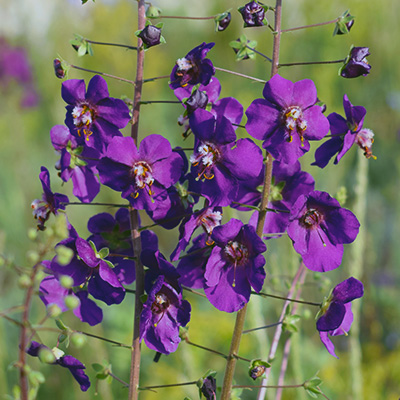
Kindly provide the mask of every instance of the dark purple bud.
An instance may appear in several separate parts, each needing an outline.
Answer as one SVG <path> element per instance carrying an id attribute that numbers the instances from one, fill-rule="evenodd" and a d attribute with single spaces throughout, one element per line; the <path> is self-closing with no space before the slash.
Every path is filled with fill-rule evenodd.
<path id="1" fill-rule="evenodd" d="M 56 77 L 62 79 L 66 76 L 67 72 L 67 70 L 60 59 L 56 58 L 55 60 L 54 58 L 53 64 Z"/>
<path id="2" fill-rule="evenodd" d="M 228 13 L 221 14 L 221 17 L 219 17 L 223 19 L 216 19 L 217 29 L 217 31 L 224 31 L 229 25 L 231 21 L 231 14 L 230 12 L 226 12 Z"/>
<path id="3" fill-rule="evenodd" d="M 185 103 L 186 105 L 188 114 L 190 114 L 199 108 L 205 109 L 208 103 L 208 97 L 206 93 L 207 92 L 201 91 L 196 89 L 187 100 Z"/>
<path id="4" fill-rule="evenodd" d="M 201 388 L 201 393 L 205 396 L 206 400 L 215 400 L 216 398 L 216 380 L 211 374 L 204 379 L 203 384 Z"/>
<path id="5" fill-rule="evenodd" d="M 147 25 L 138 35 L 142 40 L 147 47 L 151 47 L 160 44 L 161 34 L 161 29 L 155 26 L 151 25 Z"/>
<path id="6" fill-rule="evenodd" d="M 253 1 L 248 3 L 244 6 L 237 10 L 241 13 L 245 24 L 245 27 L 262 26 L 264 25 L 265 11 L 263 7 L 255 1 Z"/>
<path id="7" fill-rule="evenodd" d="M 345 78 L 355 78 L 359 76 L 365 76 L 369 74 L 371 67 L 366 59 L 367 56 L 370 55 L 368 47 L 352 47 L 343 67 L 339 71 L 341 76 Z"/>

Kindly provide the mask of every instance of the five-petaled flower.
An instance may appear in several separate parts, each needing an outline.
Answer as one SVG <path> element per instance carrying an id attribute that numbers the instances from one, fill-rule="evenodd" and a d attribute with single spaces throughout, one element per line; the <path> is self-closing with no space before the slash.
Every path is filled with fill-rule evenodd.
<path id="1" fill-rule="evenodd" d="M 277 160 L 289 164 L 293 163 L 306 152 L 309 151 L 310 146 L 307 140 L 320 140 L 329 132 L 329 122 L 322 112 L 321 107 L 317 104 L 317 92 L 313 81 L 306 79 L 294 83 L 275 74 L 266 84 L 263 91 L 264 99 L 255 99 L 246 111 L 247 119 L 246 128 L 250 135 L 257 139 L 264 140 L 263 147 Z"/>
<path id="2" fill-rule="evenodd" d="M 62 97 L 67 104 L 66 108 L 67 112 L 65 122 L 74 136 L 90 147 L 95 148 L 103 153 L 113 136 L 121 136 L 119 130 L 125 127 L 130 120 L 129 109 L 122 100 L 109 97 L 109 94 L 106 81 L 100 76 L 96 75 L 90 81 L 86 92 L 84 80 L 73 79 L 63 82 L 62 87 Z"/>
<path id="3" fill-rule="evenodd" d="M 288 235 L 292 241 L 295 251 L 301 255 L 305 266 L 314 271 L 324 272 L 332 270 L 338 267 L 341 263 L 343 252 L 343 244 L 353 242 L 358 234 L 360 224 L 354 214 L 350 211 L 341 207 L 338 201 L 325 192 L 314 191 L 306 195 L 301 195 L 294 204 L 291 210 L 287 231 Z"/>
<path id="4" fill-rule="evenodd" d="M 336 357 L 333 344 L 330 340 L 328 336 L 347 335 L 353 320 L 353 316 L 350 302 L 363 296 L 364 290 L 363 284 L 358 280 L 352 277 L 351 277 L 337 285 L 335 287 L 330 295 L 323 303 L 317 317 L 316 327 L 319 332 L 322 343 L 324 344 L 330 354 Z"/>

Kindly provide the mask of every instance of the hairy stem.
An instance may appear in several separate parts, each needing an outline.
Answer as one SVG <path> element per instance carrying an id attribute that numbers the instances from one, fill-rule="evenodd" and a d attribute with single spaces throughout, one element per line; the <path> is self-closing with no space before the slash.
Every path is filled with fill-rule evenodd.
<path id="1" fill-rule="evenodd" d="M 278 385 L 283 386 L 284 384 L 284 378 L 286 373 L 291 347 L 291 335 L 286 341 L 284 346 L 283 357 L 281 365 L 281 368 L 278 381 Z M 304 283 L 306 275 L 306 269 L 299 281 L 299 288 L 297 292 L 296 299 L 298 300 L 301 295 L 301 289 Z M 278 388 L 275 399 L 277 400 L 281 400 L 283 392 L 282 388 Z M 291 311 L 292 316 L 296 313 L 298 307 L 298 303 L 295 303 Z"/>
<path id="2" fill-rule="evenodd" d="M 275 332 L 270 350 L 268 357 L 268 361 L 272 361 L 275 357 L 278 346 L 282 332 L 282 325 L 278 325 Z M 292 297 L 296 289 L 297 284 L 301 279 L 306 270 L 302 262 L 293 280 L 287 296 L 288 298 Z M 279 320 L 282 321 L 284 318 L 288 307 L 291 302 L 287 300 L 284 304 Z M 261 400 L 265 398 L 266 388 L 262 387 L 259 392 L 257 399 Z M 262 385 L 267 385 L 270 371 L 270 369 L 266 369 L 265 377 L 262 382 Z"/>
<path id="3" fill-rule="evenodd" d="M 141 239 L 139 229 L 139 214 L 137 210 L 130 208 L 131 238 L 133 246 L 134 254 L 138 258 L 135 264 L 136 278 L 135 308 L 134 315 L 131 364 L 130 371 L 129 394 L 128 400 L 138 400 L 139 391 L 140 361 L 141 357 L 140 334 L 140 317 L 142 310 L 142 306 L 141 297 L 144 293 L 144 269 L 140 260 L 141 248 Z M 133 111 L 132 120 L 131 135 L 137 147 L 138 141 L 139 121 L 142 91 L 144 70 L 144 51 L 142 47 L 142 40 L 138 37 L 137 54 L 137 61 Z M 145 11 L 145 0 L 138 0 L 138 30 L 144 29 L 146 20 Z"/>
<path id="4" fill-rule="evenodd" d="M 238 353 L 239 347 L 244 325 L 247 307 L 247 303 L 242 309 L 238 311 L 227 361 L 221 395 L 221 400 L 229 400 L 231 396 L 232 385 L 236 364 L 236 358 L 233 356 Z M 266 167 L 262 193 L 261 202 L 256 231 L 259 237 L 262 237 L 270 191 L 272 178 L 272 158 L 268 153 L 266 156 Z M 281 18 L 281 12 L 282 0 L 276 0 L 275 15 L 275 29 L 278 33 L 274 37 L 273 54 L 271 74 L 271 77 L 275 75 L 278 71 L 279 58 L 280 40 Z"/>

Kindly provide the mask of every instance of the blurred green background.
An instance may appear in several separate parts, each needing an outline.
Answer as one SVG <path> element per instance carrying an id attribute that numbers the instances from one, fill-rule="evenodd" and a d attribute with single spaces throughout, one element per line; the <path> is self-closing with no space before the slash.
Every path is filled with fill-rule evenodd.
<path id="1" fill-rule="evenodd" d="M 283 2 L 283 28 L 332 20 L 348 9 L 357 19 L 349 35 L 332 37 L 333 25 L 288 33 L 282 36 L 281 62 L 331 60 L 345 58 L 351 45 L 369 47 L 371 55 L 367 58 L 372 67 L 370 76 L 347 80 L 337 76 L 338 65 L 291 67 L 280 70 L 281 75 L 294 81 L 310 77 L 315 81 L 320 99 L 328 104 L 328 111 L 343 114 L 342 99 L 345 92 L 354 105 L 363 105 L 368 110 L 364 125 L 375 132 L 373 151 L 378 160 L 368 160 L 368 185 L 366 199 L 365 244 L 361 278 L 365 284 L 366 292 L 362 302 L 360 337 L 362 352 L 363 393 L 365 399 L 398 399 L 400 392 L 400 295 L 399 200 L 400 58 L 396 43 L 400 33 L 398 21 L 400 2 L 396 0 L 369 1 L 355 0 L 338 1 L 288 0 Z M 69 43 L 75 33 L 97 41 L 136 44 L 136 1 L 101 0 L 81 6 L 80 0 L 21 0 L 17 2 L 0 1 L 0 35 L 12 45 L 25 47 L 30 59 L 35 86 L 40 95 L 40 105 L 29 109 L 20 108 L 23 88 L 11 81 L 0 97 L 0 251 L 4 265 L 0 269 L 0 311 L 22 302 L 24 291 L 17 286 L 19 267 L 28 267 L 36 244 L 28 238 L 28 230 L 35 227 L 30 208 L 31 200 L 40 197 L 42 191 L 38 175 L 42 164 L 50 170 L 53 191 L 66 193 L 73 200 L 71 181 L 62 186 L 53 167 L 58 158 L 49 141 L 49 128 L 64 121 L 65 105 L 60 95 L 61 81 L 54 76 L 52 61 L 59 54 L 70 63 L 131 79 L 135 77 L 136 63 L 135 51 L 94 45 L 94 56 L 79 58 Z M 209 54 L 214 65 L 264 79 L 269 78 L 270 66 L 262 57 L 237 63 L 228 43 L 244 33 L 258 44 L 257 49 L 270 56 L 272 49 L 272 34 L 267 28 L 243 29 L 241 17 L 236 9 L 245 2 L 236 1 L 155 0 L 153 4 L 161 8 L 165 15 L 207 16 L 232 8 L 232 23 L 225 32 L 215 33 L 213 21 L 164 20 L 163 34 L 168 44 L 151 49 L 146 53 L 145 78 L 169 74 L 176 60 L 203 41 L 217 43 Z M 353 376 L 349 362 L 349 338 L 340 337 L 335 340 L 339 361 L 329 355 L 321 343 L 314 327 L 314 311 L 301 306 L 297 312 L 303 316 L 298 333 L 292 336 L 292 349 L 285 383 L 301 383 L 318 371 L 324 382 L 322 388 L 330 399 L 352 399 Z M 130 352 L 91 338 L 83 348 L 71 346 L 67 351 L 86 364 L 93 388 L 82 394 L 67 370 L 39 364 L 37 359 L 28 359 L 32 368 L 42 370 L 47 381 L 40 389 L 38 399 L 50 399 L 56 394 L 58 399 L 117 399 L 127 397 L 127 391 L 118 383 L 99 382 L 96 392 L 92 363 L 111 362 L 114 374 L 125 381 L 129 380 Z M 162 357 L 158 364 L 152 361 L 154 353 L 143 346 L 142 386 L 197 380 L 209 368 L 218 371 L 217 382 L 222 385 L 224 359 L 182 343 L 176 353 Z M 235 316 L 216 311 L 202 298 L 187 293 L 187 300 L 192 301 L 192 320 L 189 325 L 190 340 L 227 353 Z M 334 195 L 343 185 L 347 190 L 348 197 L 345 207 L 354 208 L 359 149 L 353 148 L 337 166 L 330 164 L 323 170 L 311 166 L 315 142 L 310 152 L 301 159 L 302 167 L 314 175 L 317 190 L 325 190 Z M 79 323 L 70 312 L 62 318 L 74 329 L 80 329 L 130 344 L 134 298 L 128 294 L 122 305 L 104 308 L 104 323 L 99 327 L 92 328 Z M 286 237 L 274 243 L 268 241 L 266 290 L 285 295 L 290 276 L 294 275 L 298 259 Z M 181 133 L 176 121 L 182 110 L 181 105 L 143 105 L 140 123 L 140 137 L 153 133 L 163 134 L 174 145 L 182 145 Z M 0 398 L 7 398 L 17 381 L 17 370 L 9 366 L 17 359 L 19 329 L 7 320 L 0 319 Z M 354 257 L 350 246 L 346 246 L 343 266 L 320 277 L 308 272 L 302 298 L 320 302 L 333 286 L 349 276 Z M 262 96 L 262 85 L 218 71 L 216 75 L 222 85 L 221 97 L 234 96 L 247 108 L 253 99 Z M 250 304 L 246 329 L 276 322 L 282 306 L 280 300 L 256 300 Z M 273 331 L 245 334 L 239 354 L 248 358 L 266 358 Z M 68 209 L 68 217 L 83 238 L 87 235 L 86 222 L 89 217 L 105 209 L 77 205 Z M 194 399 L 198 396 L 195 386 L 142 393 L 142 399 L 183 399 L 186 395 Z M 143 100 L 175 99 L 165 79 L 144 85 Z M 174 247 L 178 231 L 167 232 L 156 228 L 162 251 L 168 256 Z M 107 78 L 111 96 L 132 98 L 133 90 L 128 84 Z M 120 195 L 105 187 L 95 201 L 121 202 Z M 247 376 L 246 363 L 238 362 L 236 378 L 237 384 L 252 384 Z M 31 321 L 36 324 L 45 314 L 44 306 L 35 298 Z M 307 399 L 302 390 L 287 389 L 283 399 Z M 270 384 L 277 382 L 282 349 L 280 345 Z M 50 347 L 57 345 L 54 333 L 41 333 L 41 339 Z M 71 69 L 69 77 L 90 80 L 91 74 Z M 242 399 L 255 399 L 255 392 L 243 391 Z M 224 220 L 237 214 L 226 209 Z M 269 391 L 268 398 L 275 398 L 275 391 Z M 364 243 L 355 241 L 355 250 Z"/>

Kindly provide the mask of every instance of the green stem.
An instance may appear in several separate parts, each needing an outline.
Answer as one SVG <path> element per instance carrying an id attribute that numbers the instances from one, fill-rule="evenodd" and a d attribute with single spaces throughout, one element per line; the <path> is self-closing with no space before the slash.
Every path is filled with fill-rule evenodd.
<path id="1" fill-rule="evenodd" d="M 139 387 L 139 390 L 149 390 L 161 388 L 166 388 L 184 386 L 193 385 L 197 384 L 197 381 L 190 381 L 192 382 L 177 383 L 173 384 L 161 385 L 149 386 Z"/>
<path id="2" fill-rule="evenodd" d="M 270 62 L 272 62 L 272 59 L 262 53 L 251 47 L 247 45 L 244 46 L 249 49 L 258 54 L 269 61 Z"/>
<path id="3" fill-rule="evenodd" d="M 264 329 L 266 329 L 277 326 L 278 325 L 282 324 L 282 321 L 279 321 L 279 322 L 264 326 L 259 327 L 246 330 L 243 331 L 242 334 L 246 334 L 252 332 Z"/>
<path id="4" fill-rule="evenodd" d="M 107 206 L 112 207 L 129 208 L 130 206 L 126 204 L 105 203 L 91 203 L 73 202 L 61 202 L 60 204 L 68 206 L 69 205 L 75 205 L 94 206 Z"/>
<path id="5" fill-rule="evenodd" d="M 84 42 L 85 41 L 92 44 L 110 46 L 121 47 L 133 50 L 137 50 L 137 47 L 123 44 L 113 43 L 107 42 L 103 42 L 95 41 L 84 38 Z"/>
<path id="6" fill-rule="evenodd" d="M 130 349 L 133 347 L 129 345 L 128 345 L 106 338 L 93 334 L 87 332 L 81 331 L 74 331 L 74 332 L 83 334 L 83 335 L 107 342 L 115 345 L 121 347 Z"/>
<path id="7" fill-rule="evenodd" d="M 114 79 L 124 82 L 129 83 L 133 85 L 135 85 L 135 82 L 124 78 L 109 74 L 94 70 L 84 68 L 69 64 L 70 67 L 75 69 L 83 71 L 100 75 L 108 77 Z"/>
<path id="8" fill-rule="evenodd" d="M 303 384 L 291 385 L 248 385 L 233 385 L 232 388 L 268 388 L 272 389 L 287 388 L 299 388 L 304 387 L 304 382 Z"/>
<path id="9" fill-rule="evenodd" d="M 160 15 L 158 16 L 154 16 L 148 17 L 146 18 L 153 19 L 175 19 L 194 20 L 208 20 L 215 19 L 215 16 L 201 17 L 180 16 L 174 16 Z"/>
<path id="10" fill-rule="evenodd" d="M 129 384 L 124 381 L 112 373 L 113 372 L 107 371 L 107 374 L 113 378 L 115 380 L 123 385 L 123 386 L 128 387 L 129 387 Z"/>
<path id="11" fill-rule="evenodd" d="M 289 63 L 281 64 L 278 65 L 279 68 L 284 67 L 294 66 L 303 65 L 314 65 L 327 64 L 331 64 L 344 63 L 346 59 L 338 59 L 340 60 L 321 61 L 302 62 Z"/>
<path id="12" fill-rule="evenodd" d="M 269 297 L 283 300 L 291 302 L 309 305 L 319 307 L 321 307 L 322 304 L 313 302 L 305 301 L 300 300 L 286 297 L 259 292 L 259 293 L 252 291 L 251 293 L 255 295 L 258 295 L 264 297 Z"/>
<path id="13" fill-rule="evenodd" d="M 140 317 L 143 306 L 141 298 L 144 293 L 144 268 L 141 262 L 140 258 L 135 262 L 136 282 L 135 305 L 134 313 L 131 364 L 130 369 L 129 394 L 128 400 L 137 400 L 139 393 L 139 383 L 141 355 L 140 332 Z M 138 141 L 139 121 L 144 71 L 144 59 L 145 53 L 142 47 L 142 41 L 138 36 L 137 51 L 137 60 L 136 71 L 135 88 L 133 100 L 134 104 L 133 108 L 132 117 L 131 135 L 137 148 L 138 146 Z M 138 211 L 131 207 L 130 210 L 131 239 L 134 253 L 134 256 L 139 257 L 142 249 L 141 238 L 139 228 L 140 224 Z M 145 0 L 138 0 L 138 30 L 144 30 L 146 19 Z"/>
<path id="14" fill-rule="evenodd" d="M 252 80 L 258 82 L 262 83 L 266 83 L 266 81 L 253 77 L 246 75 L 233 71 L 217 67 L 214 66 L 215 69 L 219 71 L 224 72 L 237 76 Z"/>
<path id="15" fill-rule="evenodd" d="M 297 27 L 286 29 L 279 31 L 282 33 L 294 31 L 304 29 L 316 27 L 322 26 L 335 23 L 338 22 L 339 18 L 337 18 L 335 19 L 330 21 L 319 23 L 308 25 Z"/>
<path id="16" fill-rule="evenodd" d="M 349 274 L 357 279 L 361 279 L 363 272 L 363 268 L 365 257 L 366 218 L 367 202 L 368 174 L 368 161 L 364 156 L 362 152 L 357 151 L 358 163 L 356 174 L 356 184 L 355 189 L 356 199 L 354 207 L 354 212 L 357 216 L 360 223 L 360 230 L 356 240 L 351 248 L 352 252 L 352 260 L 349 266 Z M 354 320 L 352 325 L 350 339 L 350 373 L 351 389 L 352 393 L 351 398 L 355 400 L 359 400 L 363 399 L 363 385 L 362 362 L 362 351 L 360 341 L 360 312 L 362 303 L 361 299 L 352 304 L 352 311 L 354 316 Z"/>

